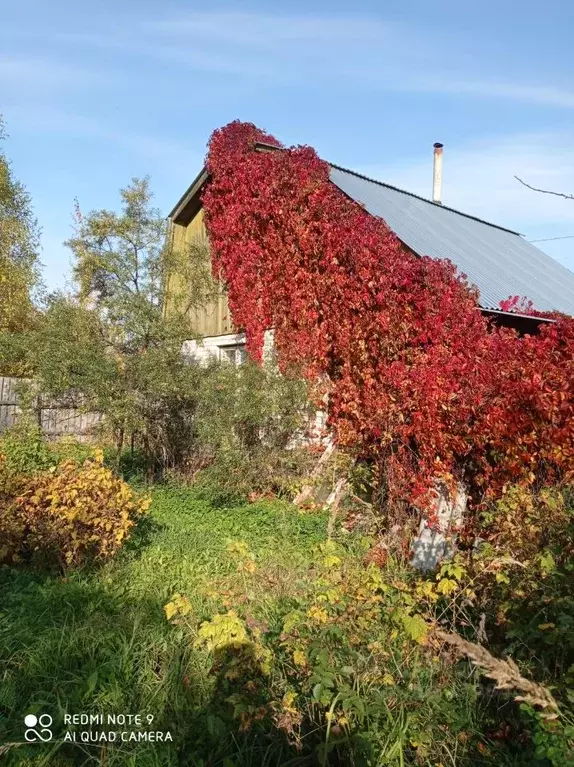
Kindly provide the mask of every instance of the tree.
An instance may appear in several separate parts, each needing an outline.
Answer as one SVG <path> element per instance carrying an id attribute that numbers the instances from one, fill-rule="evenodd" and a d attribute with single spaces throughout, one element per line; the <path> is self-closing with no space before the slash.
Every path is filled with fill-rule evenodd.
<path id="1" fill-rule="evenodd" d="M 11 165 L 4 153 L 0 150 L 0 350 L 2 350 L 2 373 L 22 373 L 22 362 L 18 347 L 11 334 L 26 332 L 33 327 L 37 317 L 33 299 L 33 291 L 39 284 L 38 255 L 39 243 L 39 230 L 32 212 L 30 198 L 23 185 L 14 178 Z M 3 123 L 0 116 L 0 141 L 6 137 Z"/>
<path id="2" fill-rule="evenodd" d="M 98 410 L 105 414 L 105 426 L 113 432 L 119 456 L 126 440 L 139 444 L 149 459 L 165 465 L 178 460 L 189 435 L 197 388 L 197 369 L 186 362 L 181 353 L 182 341 L 196 336 L 187 317 L 191 298 L 171 303 L 169 316 L 164 310 L 167 272 L 173 258 L 186 265 L 195 278 L 192 299 L 197 302 L 210 299 L 211 283 L 207 253 L 175 253 L 170 245 L 165 219 L 153 204 L 148 178 L 135 180 L 121 192 L 121 211 L 97 210 L 84 215 L 76 203 L 76 224 L 74 234 L 67 244 L 73 252 L 77 293 L 72 296 L 57 295 L 50 302 L 42 325 L 30 346 L 30 357 L 43 390 L 53 394 L 78 395 L 86 408 Z"/>

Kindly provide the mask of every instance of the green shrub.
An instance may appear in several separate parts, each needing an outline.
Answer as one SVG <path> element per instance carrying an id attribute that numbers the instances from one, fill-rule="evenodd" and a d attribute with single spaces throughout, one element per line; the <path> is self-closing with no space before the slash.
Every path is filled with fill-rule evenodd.
<path id="1" fill-rule="evenodd" d="M 572 587 L 574 568 L 574 511 L 571 492 L 568 488 L 544 488 L 539 491 L 512 485 L 488 512 L 483 514 L 482 528 L 485 539 L 478 547 L 458 552 L 453 561 L 444 563 L 435 574 L 420 578 L 413 591 L 421 612 L 474 642 L 478 639 L 497 657 L 511 656 L 525 676 L 551 689 L 560 709 L 560 720 L 549 721 L 526 705 L 514 711 L 514 719 L 531 732 L 538 757 L 557 767 L 574 763 L 574 593 Z"/>
<path id="2" fill-rule="evenodd" d="M 2 470 L 5 476 L 16 477 L 22 475 L 30 475 L 48 468 L 54 463 L 54 457 L 38 426 L 30 422 L 31 421 L 25 416 L 0 437 L 0 452 L 4 457 Z"/>
<path id="3" fill-rule="evenodd" d="M 201 379 L 194 424 L 195 448 L 188 465 L 188 473 L 194 477 L 203 496 L 215 503 L 233 503 L 264 494 L 289 495 L 296 491 L 300 479 L 307 471 L 314 459 L 307 449 L 297 448 L 298 438 L 306 433 L 313 411 L 309 402 L 307 386 L 300 380 L 280 375 L 272 361 L 261 367 L 248 361 L 245 365 L 235 367 L 228 364 L 214 364 L 207 368 Z"/>
<path id="4" fill-rule="evenodd" d="M 428 626 L 416 612 L 409 585 L 402 579 L 409 574 L 396 565 L 386 573 L 364 559 L 369 543 L 353 551 L 330 542 L 319 545 L 307 575 L 283 580 L 273 567 L 261 566 L 245 541 L 232 541 L 227 548 L 238 573 L 213 585 L 209 592 L 216 604 L 216 613 L 203 622 L 184 595 L 176 594 L 165 608 L 169 620 L 188 633 L 190 643 L 210 655 L 216 687 L 213 700 L 221 701 L 220 717 L 244 733 L 268 732 L 279 751 L 281 741 L 314 764 L 437 764 L 455 750 L 461 757 L 475 750 L 480 739 L 473 733 L 477 684 L 454 673 L 450 660 L 438 656 L 431 643 L 426 643 Z"/>
<path id="5" fill-rule="evenodd" d="M 222 702 L 220 716 L 229 728 L 275 739 L 281 730 L 284 745 L 319 764 L 449 764 L 449 754 L 457 753 L 457 764 L 551 765 L 557 767 L 574 764 L 574 680 L 572 654 L 570 566 L 570 511 L 562 493 L 547 491 L 529 499 L 511 489 L 493 513 L 493 541 L 479 552 L 460 552 L 454 561 L 445 562 L 436 574 L 422 576 L 387 556 L 378 559 L 370 541 L 351 536 L 345 546 L 331 542 L 320 544 L 307 573 L 282 573 L 281 569 L 260 559 L 245 540 L 232 541 L 227 548 L 237 572 L 214 582 L 206 593 L 213 605 L 211 615 L 196 614 L 184 595 L 178 593 L 166 607 L 167 618 L 188 633 L 190 643 L 208 653 L 215 682 L 215 699 Z M 466 659 L 459 661 L 444 638 L 444 629 L 466 636 L 474 649 L 488 648 L 497 675 L 489 684 L 489 665 L 470 673 Z M 559 707 L 546 710 L 533 693 L 550 689 Z M 509 653 L 518 662 L 522 676 L 502 660 Z M 512 542 L 519 565 L 507 551 Z"/>
<path id="6" fill-rule="evenodd" d="M 199 471 L 195 478 L 195 487 L 198 495 L 216 506 L 227 506 L 254 500 L 262 497 L 275 496 L 288 498 L 294 495 L 316 458 L 310 451 L 304 448 L 289 450 L 274 449 L 261 446 L 247 455 L 239 449 L 224 449 L 217 453 L 205 468 Z"/>
<path id="7" fill-rule="evenodd" d="M 47 442 L 47 447 L 52 457 L 52 463 L 55 464 L 61 463 L 67 460 L 72 460 L 81 463 L 93 456 L 94 450 L 94 445 L 89 443 L 83 442 L 72 436 L 64 436 L 53 441 Z M 104 455 L 107 459 L 106 452 L 104 449 Z"/>
<path id="8" fill-rule="evenodd" d="M 572 575 L 574 571 L 574 510 L 568 491 L 560 488 L 546 488 L 536 492 L 521 487 L 509 487 L 493 508 L 483 516 L 483 533 L 487 538 L 476 548 L 459 552 L 453 562 L 443 564 L 435 578 L 422 579 L 417 594 L 427 608 L 438 615 L 448 616 L 454 628 L 466 621 L 467 626 L 478 626 L 481 615 L 489 641 L 496 649 L 497 654 L 510 654 L 525 665 L 527 672 L 542 681 L 563 687 L 568 677 L 568 669 L 574 662 L 574 594 L 572 588 Z"/>

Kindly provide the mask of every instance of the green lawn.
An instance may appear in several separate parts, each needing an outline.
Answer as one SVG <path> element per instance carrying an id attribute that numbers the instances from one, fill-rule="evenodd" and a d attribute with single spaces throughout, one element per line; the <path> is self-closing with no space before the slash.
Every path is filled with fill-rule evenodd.
<path id="1" fill-rule="evenodd" d="M 12 746 L 3 754 L 7 765 L 166 765 L 237 764 L 236 755 L 241 752 L 241 765 L 277 764 L 277 748 L 222 729 L 205 655 L 193 650 L 188 635 L 167 622 L 163 607 L 176 591 L 188 596 L 196 613 L 207 620 L 214 612 L 206 591 L 214 579 L 234 572 L 235 565 L 225 551 L 228 540 L 245 540 L 261 564 L 270 563 L 295 577 L 298 567 L 307 567 L 314 547 L 325 537 L 326 519 L 323 514 L 303 515 L 282 502 L 265 502 L 232 509 L 216 509 L 185 490 L 156 488 L 150 515 L 118 558 L 97 571 L 75 573 L 65 577 L 42 577 L 4 567 L 0 571 L 0 744 L 24 742 L 24 715 L 47 713 L 53 717 L 54 743 Z M 174 742 L 103 745 L 56 743 L 64 731 L 64 714 L 99 713 L 154 715 L 153 729 L 170 732 Z"/>

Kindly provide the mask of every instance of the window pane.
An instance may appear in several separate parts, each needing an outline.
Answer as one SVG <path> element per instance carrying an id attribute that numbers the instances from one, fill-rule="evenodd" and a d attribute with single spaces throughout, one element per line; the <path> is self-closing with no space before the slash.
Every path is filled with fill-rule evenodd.
<path id="1" fill-rule="evenodd" d="M 246 360 L 245 344 L 238 344 L 236 345 L 224 346 L 220 347 L 220 359 L 228 361 L 237 366 L 243 364 Z"/>

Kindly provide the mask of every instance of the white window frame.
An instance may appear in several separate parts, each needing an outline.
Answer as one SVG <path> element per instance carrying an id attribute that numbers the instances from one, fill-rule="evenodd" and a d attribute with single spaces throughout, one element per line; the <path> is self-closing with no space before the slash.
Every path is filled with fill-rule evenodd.
<path id="1" fill-rule="evenodd" d="M 246 362 L 246 343 L 229 342 L 231 343 L 221 344 L 218 345 L 220 361 L 231 363 L 237 367 Z"/>

